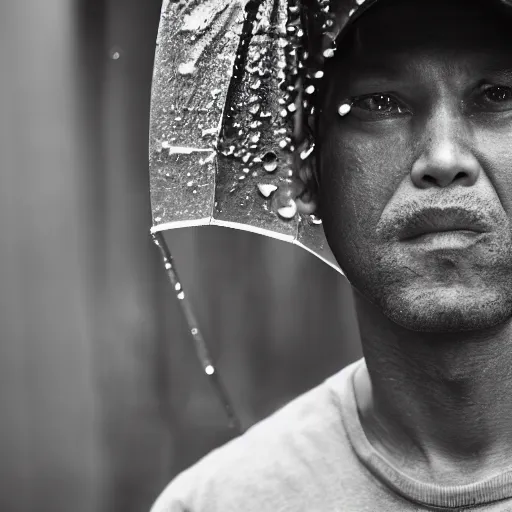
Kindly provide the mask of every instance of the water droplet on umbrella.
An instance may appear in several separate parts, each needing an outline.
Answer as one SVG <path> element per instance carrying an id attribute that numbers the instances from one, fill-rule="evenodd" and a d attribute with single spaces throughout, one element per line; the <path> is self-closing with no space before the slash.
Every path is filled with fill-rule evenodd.
<path id="1" fill-rule="evenodd" d="M 212 136 L 217 134 L 218 129 L 215 127 L 207 129 L 206 129 L 202 131 L 202 137 L 205 138 L 209 136 Z"/>
<path id="2" fill-rule="evenodd" d="M 190 61 L 192 62 L 183 63 L 179 65 L 178 69 L 178 73 L 182 75 L 189 75 L 193 74 L 196 70 L 195 63 L 194 61 Z"/>
<path id="3" fill-rule="evenodd" d="M 297 207 L 295 201 L 292 199 L 290 199 L 287 205 L 278 209 L 278 214 L 282 217 L 286 219 L 290 219 L 294 217 L 296 215 L 297 211 Z"/>
<path id="4" fill-rule="evenodd" d="M 274 152 L 270 151 L 265 154 L 262 159 L 264 169 L 268 172 L 272 172 L 276 170 L 277 166 L 277 156 Z"/>
<path id="5" fill-rule="evenodd" d="M 312 144 L 310 148 L 307 149 L 302 151 L 300 154 L 300 158 L 303 160 L 307 159 L 314 149 L 314 144 Z"/>
<path id="6" fill-rule="evenodd" d="M 258 188 L 262 195 L 267 198 L 276 190 L 277 190 L 277 186 L 270 184 L 257 184 Z"/>
<path id="7" fill-rule="evenodd" d="M 249 108 L 250 113 L 254 115 L 260 110 L 260 104 L 257 103 L 252 105 Z"/>

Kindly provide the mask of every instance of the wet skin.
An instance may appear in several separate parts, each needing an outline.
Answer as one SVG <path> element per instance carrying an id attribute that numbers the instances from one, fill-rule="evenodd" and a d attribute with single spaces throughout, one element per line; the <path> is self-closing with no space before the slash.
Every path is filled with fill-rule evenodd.
<path id="1" fill-rule="evenodd" d="M 319 119 L 317 139 L 321 211 L 329 244 L 352 284 L 366 299 L 378 306 L 389 319 L 413 331 L 444 332 L 484 329 L 501 323 L 512 317 L 512 21 L 498 9 L 489 9 L 490 2 L 466 2 L 464 10 L 452 0 L 445 2 L 402 2 L 400 8 L 385 2 L 370 9 L 357 21 L 339 48 L 349 48 L 330 63 L 326 78 L 329 84 Z M 349 114 L 341 118 L 337 112 L 339 105 L 349 102 L 353 106 Z"/>

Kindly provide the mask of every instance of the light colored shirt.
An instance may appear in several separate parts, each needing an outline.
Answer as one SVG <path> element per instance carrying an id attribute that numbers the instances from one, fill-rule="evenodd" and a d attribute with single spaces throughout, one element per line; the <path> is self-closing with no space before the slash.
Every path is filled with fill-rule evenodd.
<path id="1" fill-rule="evenodd" d="M 512 499 L 503 499 L 512 496 L 512 479 L 510 473 L 499 475 L 483 482 L 457 486 L 440 486 L 418 481 L 406 475 L 383 458 L 368 441 L 359 420 L 353 381 L 354 374 L 365 362 L 361 359 L 293 401 L 237 438 L 211 453 L 173 480 L 156 501 L 151 512 L 385 512 L 439 510 L 512 511 Z"/>

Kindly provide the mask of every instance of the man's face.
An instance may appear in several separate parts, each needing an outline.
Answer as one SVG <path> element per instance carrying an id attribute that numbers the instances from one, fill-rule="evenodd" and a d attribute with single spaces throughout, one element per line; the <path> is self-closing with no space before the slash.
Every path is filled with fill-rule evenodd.
<path id="1" fill-rule="evenodd" d="M 490 0 L 483 0 L 475 5 L 447 0 L 377 4 L 361 17 L 339 49 L 348 48 L 326 75 L 330 83 L 319 121 L 319 147 L 320 201 L 326 234 L 335 256 L 353 285 L 395 322 L 415 331 L 455 331 L 488 328 L 512 317 L 512 22 L 500 11 L 489 8 Z M 337 113 L 339 105 L 352 103 L 351 113 L 343 117 Z"/>

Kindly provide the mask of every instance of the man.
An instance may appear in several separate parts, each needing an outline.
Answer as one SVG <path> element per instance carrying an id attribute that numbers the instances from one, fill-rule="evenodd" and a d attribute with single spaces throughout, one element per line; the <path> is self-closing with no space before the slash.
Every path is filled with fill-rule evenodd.
<path id="1" fill-rule="evenodd" d="M 357 19 L 338 43 L 339 52 L 326 68 L 321 108 L 316 125 L 318 199 L 329 245 L 353 286 L 365 359 L 345 369 L 207 457 L 175 479 L 157 500 L 152 512 L 217 512 L 457 510 L 512 511 L 512 228 L 512 19 L 500 0 L 463 1 L 459 0 L 380 0 Z"/>

